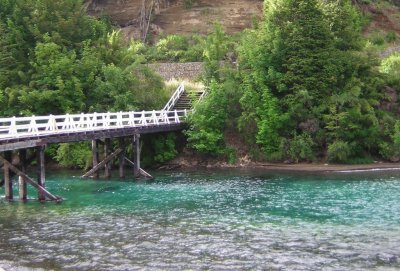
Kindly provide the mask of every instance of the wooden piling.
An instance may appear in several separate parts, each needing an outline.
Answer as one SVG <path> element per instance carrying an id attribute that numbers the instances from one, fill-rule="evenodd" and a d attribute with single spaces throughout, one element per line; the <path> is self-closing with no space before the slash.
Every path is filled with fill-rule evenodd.
<path id="1" fill-rule="evenodd" d="M 133 138 L 133 148 L 134 152 L 133 154 L 134 172 L 134 177 L 136 178 L 140 178 L 141 175 L 140 170 L 140 134 L 136 134 Z"/>
<path id="2" fill-rule="evenodd" d="M 41 146 L 37 147 L 37 181 L 38 185 L 44 188 L 45 188 L 45 155 L 44 150 L 45 152 L 45 146 Z M 42 190 L 39 190 L 38 193 L 38 197 L 39 201 L 45 201 L 46 197 L 45 192 L 44 194 Z"/>
<path id="3" fill-rule="evenodd" d="M 27 199 L 27 184 L 24 178 L 25 177 L 19 176 L 19 197 L 20 201 L 26 201 Z M 21 149 L 19 152 L 20 161 L 20 165 L 21 171 L 25 173 L 26 171 L 26 159 L 27 161 L 26 153 L 26 149 Z"/>
<path id="4" fill-rule="evenodd" d="M 118 156 L 121 151 L 121 149 L 117 149 L 116 151 L 108 156 L 102 161 L 94 168 L 93 168 L 81 177 L 83 178 L 87 178 L 94 175 L 94 173 L 95 173 L 101 169 L 101 167 L 105 167 L 106 164 L 113 159 Z"/>
<path id="5" fill-rule="evenodd" d="M 111 155 L 111 140 L 110 138 L 106 138 L 105 141 L 104 149 L 104 153 L 105 157 L 107 157 Z M 105 178 L 111 179 L 111 170 L 112 160 L 109 161 L 107 161 L 104 167 L 105 171 Z"/>
<path id="6" fill-rule="evenodd" d="M 23 172 L 14 166 L 4 158 L 1 155 L 0 157 L 0 162 L 3 162 L 4 166 L 6 166 L 15 173 L 19 176 L 22 176 L 25 180 L 25 181 L 29 183 L 34 187 L 40 191 L 49 199 L 56 202 L 61 202 L 63 198 L 53 195 L 43 187 L 41 186 L 27 175 Z"/>
<path id="7" fill-rule="evenodd" d="M 98 140 L 92 140 L 92 157 L 93 155 L 92 162 L 92 168 L 96 168 L 98 165 L 99 161 L 98 144 Z M 96 171 L 93 176 L 94 178 L 99 179 L 99 173 L 100 172 Z"/>
<path id="8" fill-rule="evenodd" d="M 13 185 L 12 180 L 10 174 L 10 168 L 8 163 L 4 163 L 3 167 L 4 171 L 4 179 L 5 195 L 5 199 L 9 201 L 12 201 L 13 199 Z M 8 150 L 5 154 L 5 159 L 11 163 L 12 157 L 12 153 L 9 151 Z"/>
<path id="9" fill-rule="evenodd" d="M 122 150 L 120 154 L 119 155 L 119 178 L 123 179 L 125 178 L 125 174 L 124 170 L 125 162 L 125 143 L 124 138 L 119 138 L 119 148 Z"/>

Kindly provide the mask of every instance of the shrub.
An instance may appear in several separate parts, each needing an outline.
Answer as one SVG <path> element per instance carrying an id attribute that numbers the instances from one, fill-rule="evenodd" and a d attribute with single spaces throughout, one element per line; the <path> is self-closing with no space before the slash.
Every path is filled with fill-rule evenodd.
<path id="1" fill-rule="evenodd" d="M 225 151 L 226 157 L 227 155 L 228 163 L 234 165 L 232 164 L 236 164 L 237 160 L 237 151 L 234 147 L 228 146 Z"/>
<path id="2" fill-rule="evenodd" d="M 61 144 L 58 150 L 55 159 L 63 166 L 75 168 L 74 167 L 85 169 L 89 168 L 91 162 L 92 156 L 91 150 L 88 142 L 80 142 L 78 143 L 67 143 Z"/>
<path id="3" fill-rule="evenodd" d="M 192 6 L 198 1 L 196 0 L 184 0 L 184 5 L 186 9 L 188 9 L 192 8 Z"/>
<path id="4" fill-rule="evenodd" d="M 389 43 L 396 41 L 397 37 L 395 32 L 391 31 L 387 33 L 386 37 L 386 41 Z"/>
<path id="5" fill-rule="evenodd" d="M 293 139 L 289 141 L 289 145 L 288 152 L 289 157 L 295 161 L 296 163 L 300 161 L 310 161 L 314 159 L 315 158 L 313 153 L 314 142 L 311 136 L 307 133 L 304 133 L 300 135 L 295 135 Z"/>
<path id="6" fill-rule="evenodd" d="M 349 159 L 349 158 L 351 154 L 351 149 L 348 143 L 340 140 L 337 140 L 328 146 L 328 161 L 333 162 L 344 162 Z"/>
<path id="7" fill-rule="evenodd" d="M 380 69 L 381 72 L 384 73 L 394 76 L 399 76 L 400 78 L 400 53 L 395 53 L 390 56 L 382 61 Z"/>

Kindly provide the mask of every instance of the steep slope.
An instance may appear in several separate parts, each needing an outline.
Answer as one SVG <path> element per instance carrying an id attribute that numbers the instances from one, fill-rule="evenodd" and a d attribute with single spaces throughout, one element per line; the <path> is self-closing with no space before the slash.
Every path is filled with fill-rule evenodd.
<path id="1" fill-rule="evenodd" d="M 167 34 L 189 34 L 198 33 L 205 34 L 209 32 L 212 27 L 212 23 L 216 21 L 220 21 L 228 33 L 233 33 L 238 32 L 250 26 L 252 22 L 252 17 L 262 17 L 263 0 L 194 0 L 190 1 L 186 0 L 159 0 L 155 1 L 147 0 L 87 0 L 86 5 L 89 14 L 98 16 L 103 13 L 107 14 L 115 24 L 120 25 L 127 37 L 140 37 L 140 27 L 144 11 L 150 19 L 149 31 L 154 35 Z M 187 2 L 191 3 L 189 8 Z M 152 6 L 151 15 L 149 11 Z"/>
<path id="2" fill-rule="evenodd" d="M 246 28 L 250 27 L 254 18 L 261 18 L 263 13 L 263 0 L 146 0 L 85 0 L 86 7 L 89 14 L 97 16 L 103 13 L 108 15 L 115 24 L 120 26 L 126 37 L 143 38 L 144 32 L 155 39 L 160 35 L 177 34 L 206 34 L 210 32 L 213 23 L 217 21 L 221 23 L 226 31 L 231 34 L 241 31 Z M 388 43 L 386 48 L 381 48 L 383 57 L 399 49 L 400 31 L 400 0 L 363 1 L 353 0 L 353 3 L 371 20 L 364 30 L 364 34 L 372 40 L 385 40 L 388 34 L 396 38 Z"/>

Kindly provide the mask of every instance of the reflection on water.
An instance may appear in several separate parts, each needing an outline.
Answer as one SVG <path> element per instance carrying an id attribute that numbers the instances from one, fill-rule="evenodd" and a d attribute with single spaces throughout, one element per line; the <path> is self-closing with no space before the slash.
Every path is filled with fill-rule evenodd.
<path id="1" fill-rule="evenodd" d="M 60 205 L 31 202 L 27 204 L 0 202 L 0 267 L 9 270 L 210 270 L 400 270 L 400 175 L 396 173 L 361 175 L 338 174 L 309 176 L 296 174 L 290 175 L 285 174 L 235 171 L 230 172 L 174 173 L 160 173 L 155 182 L 111 181 L 82 180 L 72 177 L 73 173 L 50 175 L 47 182 L 50 191 L 67 199 Z"/>

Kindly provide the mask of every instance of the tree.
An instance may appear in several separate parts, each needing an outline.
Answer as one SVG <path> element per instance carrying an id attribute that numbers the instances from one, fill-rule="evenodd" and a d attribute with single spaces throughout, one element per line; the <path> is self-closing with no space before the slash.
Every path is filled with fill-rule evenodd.
<path id="1" fill-rule="evenodd" d="M 348 158 L 365 155 L 367 153 L 376 153 L 376 146 L 380 138 L 379 119 L 377 111 L 378 100 L 381 96 L 378 90 L 382 81 L 372 68 L 376 64 L 357 51 L 361 48 L 359 15 L 351 5 L 350 1 L 336 0 L 320 2 L 316 0 L 267 0 L 265 4 L 265 21 L 263 27 L 246 32 L 239 50 L 239 60 L 243 94 L 241 101 L 243 111 L 239 122 L 241 127 L 253 126 L 253 137 L 262 148 L 269 159 L 289 158 L 293 160 L 308 160 L 326 153 L 326 147 L 336 142 L 345 142 L 340 146 L 349 146 Z M 300 145 L 310 146 L 301 150 Z"/>

